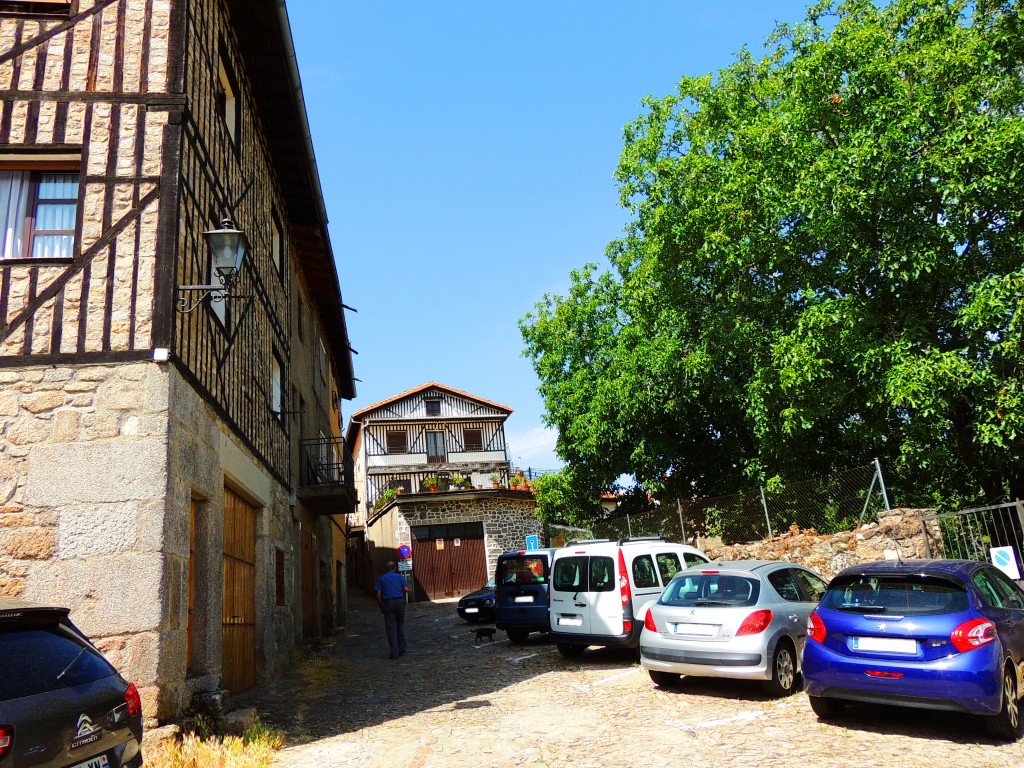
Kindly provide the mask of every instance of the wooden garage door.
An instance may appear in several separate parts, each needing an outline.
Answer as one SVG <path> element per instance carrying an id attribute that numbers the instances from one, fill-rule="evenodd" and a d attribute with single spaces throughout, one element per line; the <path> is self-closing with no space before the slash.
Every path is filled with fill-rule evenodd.
<path id="1" fill-rule="evenodd" d="M 412 527 L 413 544 L 412 548 L 413 572 L 418 599 L 432 599 L 461 596 L 478 589 L 488 580 L 487 566 L 482 523 L 464 523 L 458 524 L 419 526 Z"/>
<path id="2" fill-rule="evenodd" d="M 223 612 L 222 637 L 222 670 L 225 687 L 233 693 L 249 689 L 255 684 L 255 533 L 256 509 L 226 487 L 224 493 Z"/>

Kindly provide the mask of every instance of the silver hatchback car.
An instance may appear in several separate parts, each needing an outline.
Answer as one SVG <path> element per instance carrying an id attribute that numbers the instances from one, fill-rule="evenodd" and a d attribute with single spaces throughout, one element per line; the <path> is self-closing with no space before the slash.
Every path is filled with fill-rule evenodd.
<path id="1" fill-rule="evenodd" d="M 640 640 L 641 662 L 655 684 L 668 687 L 683 675 L 761 680 L 770 694 L 783 697 L 794 692 L 806 631 L 807 620 L 827 588 L 826 582 L 814 572 L 794 563 L 771 561 L 736 561 L 710 564 L 681 571 L 668 583 L 659 600 L 649 606 Z"/>

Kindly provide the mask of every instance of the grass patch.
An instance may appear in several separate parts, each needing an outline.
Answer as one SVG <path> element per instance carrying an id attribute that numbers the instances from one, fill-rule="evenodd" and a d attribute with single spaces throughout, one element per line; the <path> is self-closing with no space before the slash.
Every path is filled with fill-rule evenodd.
<path id="1" fill-rule="evenodd" d="M 208 728 L 201 723 L 194 733 L 185 734 L 181 739 L 164 742 L 151 753 L 146 755 L 146 765 L 150 768 L 268 768 L 272 765 L 274 753 L 284 745 L 284 733 L 257 720 L 242 736 L 219 736 L 210 734 Z"/>
<path id="2" fill-rule="evenodd" d="M 308 686 L 315 688 L 323 687 L 335 683 L 340 675 L 342 664 L 338 658 L 330 655 L 324 655 L 306 650 L 294 652 L 292 663 L 293 668 L 301 675 Z"/>

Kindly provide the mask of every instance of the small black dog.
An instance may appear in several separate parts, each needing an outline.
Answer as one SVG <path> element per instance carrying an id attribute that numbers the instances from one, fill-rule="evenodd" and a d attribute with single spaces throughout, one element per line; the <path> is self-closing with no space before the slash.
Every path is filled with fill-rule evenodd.
<path id="1" fill-rule="evenodd" d="M 493 642 L 494 637 L 496 630 L 494 627 L 483 627 L 475 629 L 475 642 L 479 642 L 486 638 L 489 641 Z"/>

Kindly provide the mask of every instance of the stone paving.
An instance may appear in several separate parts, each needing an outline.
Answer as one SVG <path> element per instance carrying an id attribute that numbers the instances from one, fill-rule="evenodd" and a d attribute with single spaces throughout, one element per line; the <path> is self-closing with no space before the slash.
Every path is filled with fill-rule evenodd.
<path id="1" fill-rule="evenodd" d="M 306 664 L 236 703 L 257 707 L 263 720 L 287 731 L 289 743 L 278 755 L 278 768 L 318 768 L 325 766 L 428 768 L 570 766 L 577 768 L 711 764 L 729 766 L 833 766 L 1024 767 L 1024 742 L 1008 745 L 992 741 L 975 718 L 962 715 L 878 707 L 851 707 L 840 725 L 818 722 L 803 693 L 781 701 L 767 697 L 756 683 L 688 678 L 672 690 L 657 689 L 630 653 L 593 648 L 574 661 L 564 660 L 545 636 L 534 634 L 525 646 L 512 645 L 500 631 L 493 642 L 475 640 L 474 627 L 459 620 L 453 603 L 411 604 L 407 615 L 408 655 L 395 662 L 388 660 L 382 618 L 370 598 L 352 595 L 347 633 L 323 664 Z"/>

